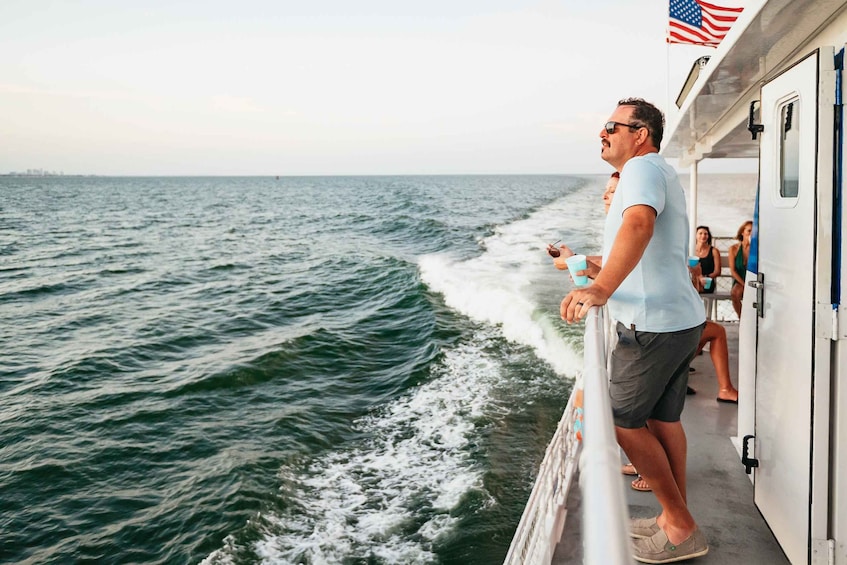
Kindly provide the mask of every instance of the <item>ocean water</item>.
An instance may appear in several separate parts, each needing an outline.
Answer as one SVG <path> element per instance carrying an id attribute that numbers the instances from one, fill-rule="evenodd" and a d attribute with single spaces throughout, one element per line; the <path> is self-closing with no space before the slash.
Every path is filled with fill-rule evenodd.
<path id="1" fill-rule="evenodd" d="M 729 237 L 734 238 L 739 227 L 748 220 L 752 220 L 757 186 L 757 174 L 707 174 L 701 175 L 698 187 L 698 225 L 707 225 L 715 237 Z M 690 179 L 687 173 L 680 173 L 680 181 L 690 201 L 689 183 Z"/>
<path id="2" fill-rule="evenodd" d="M 581 362 L 581 327 L 562 323 L 557 304 L 572 286 L 543 253 L 545 244 L 560 239 L 583 252 L 598 252 L 602 224 L 600 176 L 413 176 L 407 177 L 209 178 L 0 178 L 0 494 L 0 561 L 18 563 L 456 563 L 501 563 Z"/>
<path id="3" fill-rule="evenodd" d="M 0 438 L 0 561 L 28 563 L 492 563 L 503 559 L 546 445 L 561 414 L 580 363 L 580 328 L 567 328 L 558 318 L 556 306 L 570 284 L 544 254 L 544 244 L 561 238 L 580 246 L 598 240 L 600 178 L 556 176 L 249 178 L 0 178 Z"/>

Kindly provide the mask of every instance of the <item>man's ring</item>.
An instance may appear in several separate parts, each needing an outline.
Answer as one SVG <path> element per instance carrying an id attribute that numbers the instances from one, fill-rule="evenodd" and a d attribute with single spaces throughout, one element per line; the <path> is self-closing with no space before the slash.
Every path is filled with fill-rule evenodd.
<path id="1" fill-rule="evenodd" d="M 576 304 L 580 306 L 584 305 L 584 303 L 582 302 L 576 302 Z"/>

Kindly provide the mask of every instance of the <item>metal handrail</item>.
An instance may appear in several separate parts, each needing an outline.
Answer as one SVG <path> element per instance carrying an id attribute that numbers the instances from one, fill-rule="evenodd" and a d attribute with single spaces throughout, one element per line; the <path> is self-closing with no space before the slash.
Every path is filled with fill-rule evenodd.
<path id="1" fill-rule="evenodd" d="M 627 527 L 628 511 L 619 475 L 620 459 L 614 431 L 608 394 L 607 355 L 610 334 L 604 308 L 591 307 L 585 321 L 583 374 L 578 376 L 556 432 L 548 447 L 536 481 L 504 562 L 508 565 L 549 564 L 562 533 L 567 515 L 566 501 L 579 461 L 580 484 L 583 494 L 583 542 L 584 564 L 632 564 Z"/>
<path id="2" fill-rule="evenodd" d="M 584 498 L 583 515 L 583 535 L 584 563 L 591 565 L 626 564 L 633 563 L 628 532 L 628 508 L 620 476 L 620 454 L 616 439 L 608 390 L 607 351 L 610 334 L 603 309 L 592 306 L 586 319 L 583 378 L 584 384 L 584 443 L 580 463 L 580 484 Z"/>

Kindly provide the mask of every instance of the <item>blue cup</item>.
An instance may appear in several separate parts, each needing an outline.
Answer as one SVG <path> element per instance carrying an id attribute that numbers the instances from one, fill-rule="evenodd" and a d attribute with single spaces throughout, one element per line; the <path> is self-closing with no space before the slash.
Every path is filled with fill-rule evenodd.
<path id="1" fill-rule="evenodd" d="M 688 264 L 689 268 L 693 268 L 697 266 L 698 265 L 700 260 L 699 257 L 693 256 L 689 256 L 688 259 Z"/>
<path id="2" fill-rule="evenodd" d="M 585 255 L 576 254 L 571 256 L 566 259 L 566 262 L 572 278 L 576 286 L 580 287 L 588 285 L 588 277 L 584 275 L 577 275 L 574 273 L 587 269 L 587 260 Z"/>

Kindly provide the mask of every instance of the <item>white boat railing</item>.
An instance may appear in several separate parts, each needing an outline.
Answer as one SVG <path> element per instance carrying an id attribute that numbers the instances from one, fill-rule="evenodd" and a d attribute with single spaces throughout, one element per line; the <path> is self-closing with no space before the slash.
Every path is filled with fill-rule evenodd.
<path id="1" fill-rule="evenodd" d="M 633 564 L 628 527 L 628 508 L 620 476 L 620 453 L 616 438 L 609 396 L 607 363 L 610 332 L 602 308 L 592 307 L 587 317 L 584 341 L 584 365 L 583 372 L 585 423 L 583 452 L 580 461 L 580 485 L 583 495 L 583 512 L 582 516 L 584 563 L 590 565 Z"/>
<path id="2" fill-rule="evenodd" d="M 581 450 L 581 443 L 576 437 L 578 429 L 582 422 L 577 419 L 576 393 L 581 390 L 581 378 L 578 378 L 553 438 L 548 446 L 535 483 L 504 562 L 507 565 L 549 564 L 561 535 L 567 512 L 566 501 L 571 483 L 576 474 L 578 457 Z"/>
<path id="3" fill-rule="evenodd" d="M 627 526 L 628 511 L 620 478 L 620 458 L 614 432 L 608 395 L 607 362 L 608 326 L 603 308 L 592 307 L 586 317 L 583 374 L 578 377 L 553 439 L 549 444 L 536 481 L 504 562 L 508 565 L 538 565 L 551 563 L 556 546 L 561 537 L 568 511 L 566 501 L 579 461 L 580 485 L 583 495 L 583 546 L 584 564 L 631 564 Z"/>

